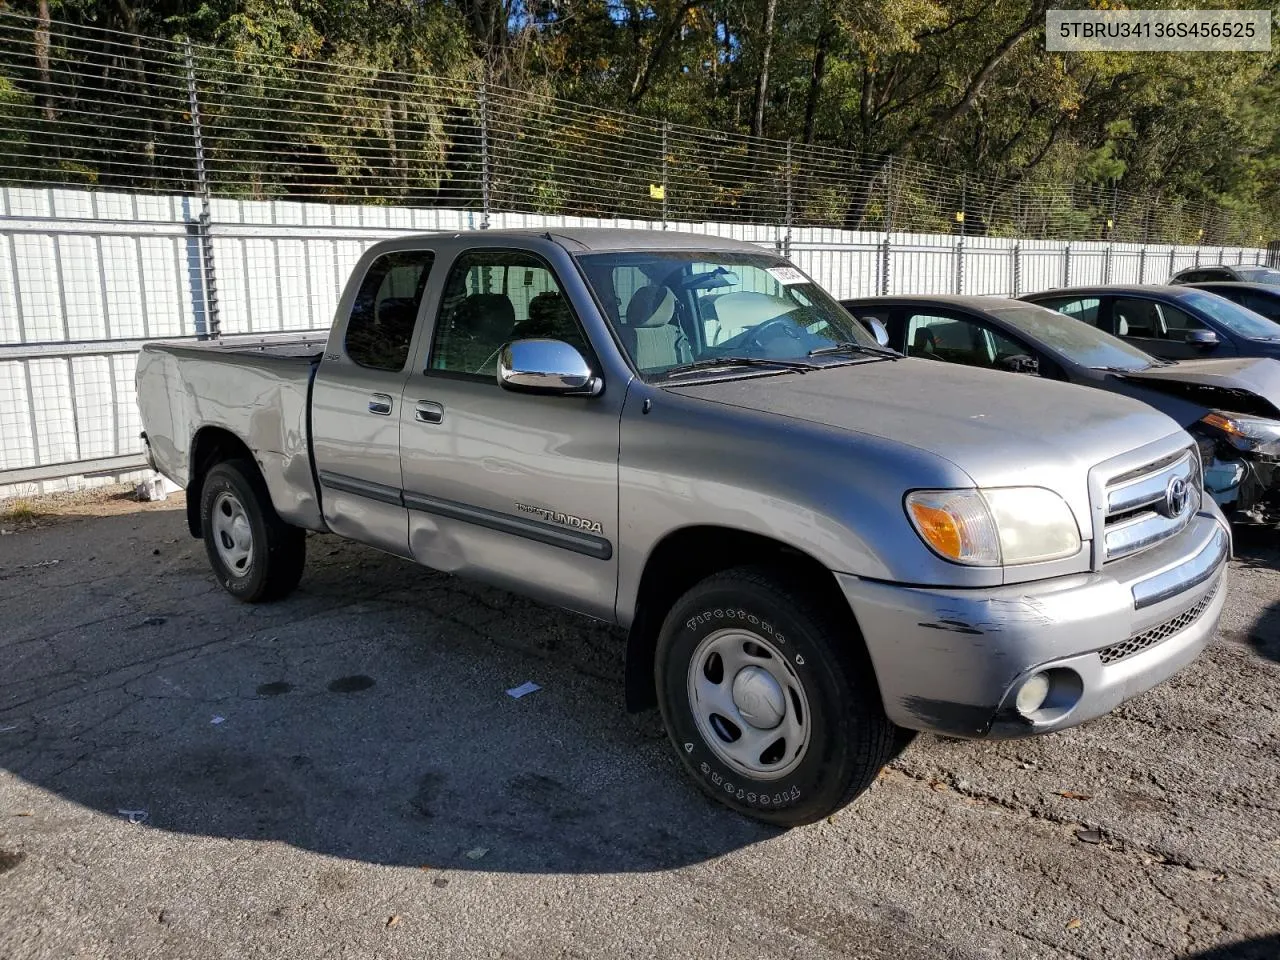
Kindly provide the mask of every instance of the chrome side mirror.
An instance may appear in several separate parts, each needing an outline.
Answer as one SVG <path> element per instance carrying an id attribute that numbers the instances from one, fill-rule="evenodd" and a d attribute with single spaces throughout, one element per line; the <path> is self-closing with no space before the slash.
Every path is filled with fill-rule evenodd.
<path id="1" fill-rule="evenodd" d="M 1209 350 L 1217 346 L 1220 342 L 1217 334 L 1213 331 L 1205 329 L 1189 331 L 1186 338 L 1186 343 L 1191 346 L 1201 350 Z"/>
<path id="2" fill-rule="evenodd" d="M 887 329 L 882 321 L 874 317 L 869 316 L 860 318 L 862 323 L 873 336 L 879 345 L 883 347 L 889 347 L 889 335 Z"/>
<path id="3" fill-rule="evenodd" d="M 597 396 L 603 389 L 603 383 L 580 352 L 568 343 L 552 339 L 523 339 L 507 343 L 500 349 L 497 373 L 498 382 L 504 389 L 519 392 L 554 395 L 572 395 Z"/>

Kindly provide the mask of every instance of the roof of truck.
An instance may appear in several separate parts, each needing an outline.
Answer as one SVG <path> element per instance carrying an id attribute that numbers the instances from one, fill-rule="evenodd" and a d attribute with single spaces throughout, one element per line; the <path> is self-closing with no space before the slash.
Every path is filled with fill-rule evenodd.
<path id="1" fill-rule="evenodd" d="M 574 252 L 599 252 L 641 250 L 684 250 L 725 249 L 758 252 L 769 252 L 761 245 L 740 240 L 679 230 L 572 227 L 551 227 L 536 229 L 498 229 L 486 230 L 476 235 L 489 239 L 507 237 L 530 239 L 537 238 L 552 239 Z"/>

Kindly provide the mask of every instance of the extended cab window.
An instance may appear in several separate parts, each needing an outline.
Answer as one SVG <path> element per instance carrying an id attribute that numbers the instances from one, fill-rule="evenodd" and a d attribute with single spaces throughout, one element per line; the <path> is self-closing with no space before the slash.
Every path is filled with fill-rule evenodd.
<path id="1" fill-rule="evenodd" d="M 550 267 L 536 255 L 520 251 L 496 250 L 474 250 L 458 256 L 447 277 L 427 370 L 493 380 L 496 375 L 498 354 L 504 344 L 517 339 L 544 338 L 562 340 L 587 354 L 586 340 L 565 294 Z"/>
<path id="2" fill-rule="evenodd" d="M 430 251 L 405 251 L 386 254 L 373 262 L 364 278 L 354 301 L 345 336 L 345 349 L 348 356 L 360 366 L 394 372 L 402 370 L 407 361 L 417 314 L 433 257 Z"/>

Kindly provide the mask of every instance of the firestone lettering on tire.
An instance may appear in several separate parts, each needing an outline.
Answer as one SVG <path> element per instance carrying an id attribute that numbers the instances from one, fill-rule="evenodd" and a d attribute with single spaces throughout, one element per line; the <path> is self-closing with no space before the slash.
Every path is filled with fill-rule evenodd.
<path id="1" fill-rule="evenodd" d="M 717 620 L 734 619 L 749 623 L 754 627 L 758 627 L 771 637 L 775 642 L 782 643 L 786 642 L 784 635 L 775 629 L 770 622 L 750 613 L 743 609 L 711 608 L 688 619 L 685 624 L 687 629 L 692 630 L 703 624 Z"/>

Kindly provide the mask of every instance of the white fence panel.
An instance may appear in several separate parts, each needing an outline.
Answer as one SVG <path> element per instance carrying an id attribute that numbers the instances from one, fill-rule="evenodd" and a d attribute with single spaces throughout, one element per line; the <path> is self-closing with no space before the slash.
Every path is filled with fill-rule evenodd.
<path id="1" fill-rule="evenodd" d="M 191 197 L 119 194 L 57 189 L 0 188 L 0 498 L 31 489 L 56 489 L 84 482 L 64 479 L 94 472 L 118 475 L 141 467 L 140 428 L 133 383 L 137 348 L 143 340 L 205 334 L 207 293 L 214 295 L 222 334 L 262 334 L 327 327 L 346 279 L 362 252 L 378 240 L 415 231 L 464 231 L 481 227 L 480 211 L 214 199 L 209 232 L 216 282 L 207 292 L 195 202 Z M 1171 273 L 1199 263 L 1260 263 L 1265 252 L 1255 249 L 1020 240 L 938 234 L 889 234 L 865 231 L 756 224 L 671 222 L 666 230 L 739 238 L 769 250 L 786 251 L 797 265 L 838 298 L 890 293 L 1014 295 L 1073 283 L 1166 282 Z M 579 226 L 613 226 L 661 230 L 660 222 L 495 212 L 491 227 L 552 229 Z"/>

